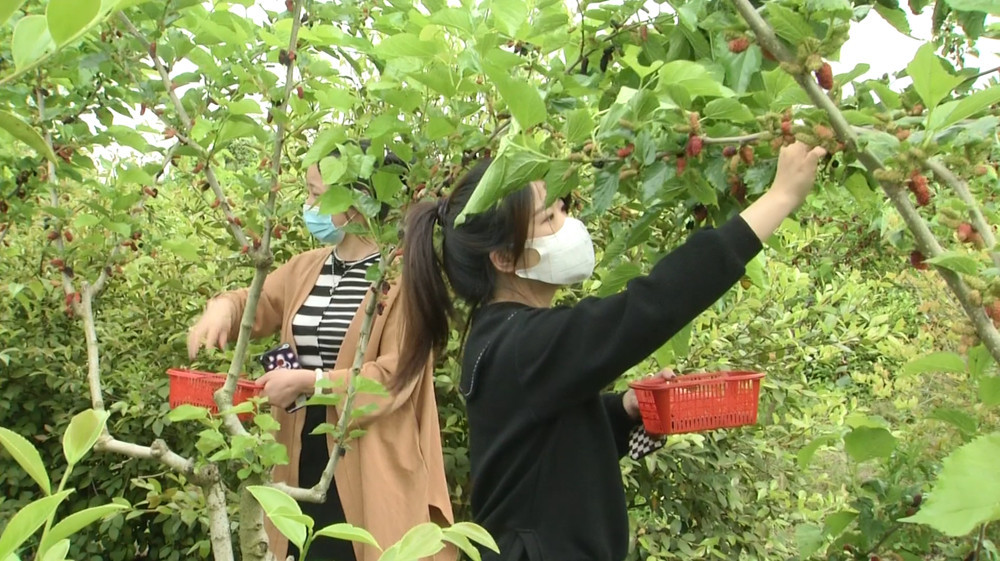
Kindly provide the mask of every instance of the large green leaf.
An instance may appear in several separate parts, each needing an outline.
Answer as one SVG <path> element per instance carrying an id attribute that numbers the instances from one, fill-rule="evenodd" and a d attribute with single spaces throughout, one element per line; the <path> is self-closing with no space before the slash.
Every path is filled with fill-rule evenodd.
<path id="1" fill-rule="evenodd" d="M 796 545 L 799 553 L 802 559 L 808 559 L 820 549 L 825 541 L 825 537 L 822 528 L 814 524 L 802 524 L 796 527 L 795 536 Z"/>
<path id="2" fill-rule="evenodd" d="M 927 418 L 943 421 L 955 427 L 967 438 L 974 436 L 978 429 L 978 423 L 975 418 L 962 410 L 951 408 L 936 408 Z"/>
<path id="3" fill-rule="evenodd" d="M 266 486 L 249 486 L 245 489 L 258 501 L 268 517 L 278 530 L 301 550 L 306 538 L 309 521 L 303 520 L 304 516 L 298 503 L 291 497 L 282 491 Z"/>
<path id="4" fill-rule="evenodd" d="M 5 559 L 12 554 L 42 526 L 56 510 L 60 503 L 74 490 L 66 490 L 54 495 L 47 496 L 25 505 L 12 516 L 0 536 L 0 559 Z"/>
<path id="5" fill-rule="evenodd" d="M 417 560 L 432 556 L 439 552 L 444 547 L 442 530 L 436 523 L 428 522 L 416 526 L 407 531 L 398 544 L 398 548 L 395 559 L 400 560 Z"/>
<path id="6" fill-rule="evenodd" d="M 51 161 L 56 162 L 56 157 L 50 146 L 46 143 L 43 137 L 33 128 L 15 115 L 5 111 L 0 111 L 0 128 L 4 129 L 15 138 L 23 142 L 28 145 L 40 154 Z"/>
<path id="7" fill-rule="evenodd" d="M 42 15 L 37 14 L 24 17 L 17 22 L 14 30 L 11 47 L 12 56 L 16 68 L 21 69 L 41 58 L 47 50 L 53 47 L 52 39 L 47 26 L 46 17 Z"/>
<path id="8" fill-rule="evenodd" d="M 781 37 L 794 44 L 800 43 L 805 39 L 813 36 L 813 32 L 807 20 L 800 14 L 776 2 L 767 2 L 766 7 L 767 19 L 774 28 L 775 32 Z"/>
<path id="9" fill-rule="evenodd" d="M 75 534 L 85 527 L 112 514 L 125 510 L 129 510 L 131 506 L 120 504 L 106 504 L 81 510 L 66 517 L 52 527 L 40 543 L 39 550 L 43 552 L 63 540 Z"/>
<path id="10" fill-rule="evenodd" d="M 942 105 L 935 110 L 930 117 L 928 124 L 928 128 L 936 130 L 947 127 L 987 109 L 1000 101 L 1000 86 L 993 86 L 987 89 L 979 91 L 963 99 L 949 102 Z"/>
<path id="11" fill-rule="evenodd" d="M 46 18 L 50 35 L 58 46 L 64 45 L 73 39 L 86 28 L 98 15 L 101 8 L 101 0 L 50 0 L 46 10 Z"/>
<path id="12" fill-rule="evenodd" d="M 565 133 L 567 141 L 573 144 L 577 144 L 581 143 L 589 138 L 593 132 L 595 124 L 590 112 L 588 109 L 577 109 L 567 114 L 566 119 Z"/>
<path id="13" fill-rule="evenodd" d="M 65 561 L 69 552 L 70 544 L 70 539 L 63 539 L 47 549 L 41 550 L 41 556 L 35 558 L 39 561 Z"/>
<path id="14" fill-rule="evenodd" d="M 994 15 L 1000 15 L 1000 0 L 944 0 L 952 9 L 960 11 L 968 11 L 985 12 Z"/>
<path id="15" fill-rule="evenodd" d="M 901 8 L 890 8 L 885 6 L 880 3 L 876 2 L 874 7 L 876 12 L 887 22 L 900 32 L 907 35 L 911 33 L 908 19 L 906 14 Z"/>
<path id="16" fill-rule="evenodd" d="M 498 30 L 509 36 L 516 36 L 518 30 L 526 20 L 528 15 L 528 7 L 524 0 L 493 0 L 490 4 L 493 20 Z"/>
<path id="17" fill-rule="evenodd" d="M 966 364 L 960 356 L 952 352 L 942 351 L 913 358 L 905 364 L 901 373 L 909 375 L 944 372 L 961 373 L 966 371 Z"/>
<path id="18" fill-rule="evenodd" d="M 859 426 L 851 430 L 848 434 L 844 436 L 845 450 L 855 461 L 860 462 L 882 457 L 888 457 L 896 447 L 896 438 L 887 430 L 883 428 L 863 426 Z"/>
<path id="19" fill-rule="evenodd" d="M 109 413 L 105 411 L 99 411 L 88 409 L 74 416 L 71 421 L 63 437 L 63 450 L 67 461 L 71 466 L 77 464 L 92 448 L 104 430 Z"/>
<path id="20" fill-rule="evenodd" d="M 444 46 L 439 43 L 421 40 L 418 36 L 408 33 L 402 33 L 391 35 L 387 37 L 375 47 L 375 53 L 379 56 L 387 58 L 414 57 L 427 58 L 434 57 L 443 50 Z"/>
<path id="21" fill-rule="evenodd" d="M 338 523 L 323 528 L 315 532 L 314 537 L 326 537 L 356 542 L 373 546 L 381 550 L 380 546 L 373 536 L 366 530 L 347 523 Z"/>
<path id="22" fill-rule="evenodd" d="M 469 522 L 458 522 L 443 530 L 446 537 L 450 535 L 460 535 L 495 552 L 499 552 L 499 548 L 494 539 L 483 527 L 477 524 Z"/>
<path id="23" fill-rule="evenodd" d="M 544 178 L 550 165 L 549 158 L 514 142 L 511 136 L 504 138 L 497 156 L 483 175 L 462 212 L 456 219 L 456 225 L 462 224 L 468 215 L 480 213 L 490 208 L 508 194 L 526 186 L 530 181 Z"/>
<path id="24" fill-rule="evenodd" d="M 511 113 L 521 129 L 525 130 L 544 121 L 547 115 L 545 104 L 536 87 L 529 83 L 516 80 L 512 78 L 504 71 L 487 64 L 485 69 L 488 76 L 495 85 L 500 95 L 508 105 Z"/>
<path id="25" fill-rule="evenodd" d="M 926 260 L 927 263 L 936 265 L 963 274 L 977 274 L 979 269 L 978 261 L 974 258 L 966 254 L 953 251 L 945 252 L 937 256 Z"/>
<path id="26" fill-rule="evenodd" d="M 0 443 L 25 471 L 41 488 L 47 495 L 51 493 L 51 486 L 47 472 L 38 451 L 28 440 L 8 429 L 0 427 Z"/>
<path id="27" fill-rule="evenodd" d="M 667 92 L 671 88 L 680 88 L 692 98 L 701 96 L 710 97 L 730 97 L 735 93 L 720 83 L 705 67 L 695 62 L 683 60 L 676 60 L 663 65 L 659 71 L 659 79 L 658 88 Z"/>
<path id="28" fill-rule="evenodd" d="M 962 79 L 955 76 L 945 69 L 941 60 L 935 53 L 935 47 L 933 43 L 926 43 L 919 48 L 915 57 L 907 66 L 907 72 L 913 81 L 914 88 L 920 97 L 927 109 L 933 109 L 957 86 L 961 83 Z"/>
<path id="29" fill-rule="evenodd" d="M 979 392 L 980 398 L 985 405 L 992 406 L 1000 405 L 1000 377 L 994 376 L 992 377 L 984 377 L 979 380 Z"/>
<path id="30" fill-rule="evenodd" d="M 902 521 L 925 524 L 950 536 L 965 536 L 984 523 L 1000 520 L 1000 461 L 1000 433 L 993 433 L 978 438 L 956 450 L 943 460 L 941 469 L 932 491 L 917 513 Z"/>
<path id="31" fill-rule="evenodd" d="M 25 0 L 0 0 L 0 26 L 4 23 L 24 4 Z"/>
<path id="32" fill-rule="evenodd" d="M 754 121 L 754 116 L 750 110 L 743 104 L 735 98 L 721 98 L 710 101 L 705 107 L 704 112 L 704 117 L 741 123 Z"/>

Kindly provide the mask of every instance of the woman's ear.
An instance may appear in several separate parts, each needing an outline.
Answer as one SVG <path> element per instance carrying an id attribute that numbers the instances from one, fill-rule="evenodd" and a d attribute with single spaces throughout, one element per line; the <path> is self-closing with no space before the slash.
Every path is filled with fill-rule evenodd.
<path id="1" fill-rule="evenodd" d="M 511 252 L 506 250 L 494 250 L 489 253 L 490 260 L 494 267 L 500 272 L 513 274 L 516 268 L 513 256 Z"/>

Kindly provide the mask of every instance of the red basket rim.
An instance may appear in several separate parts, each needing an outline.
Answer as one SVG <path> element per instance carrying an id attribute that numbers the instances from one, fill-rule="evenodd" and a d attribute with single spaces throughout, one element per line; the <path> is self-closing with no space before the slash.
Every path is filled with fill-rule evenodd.
<path id="1" fill-rule="evenodd" d="M 645 390 L 654 390 L 669 387 L 686 387 L 714 381 L 740 381 L 761 379 L 766 375 L 762 372 L 748 371 L 718 371 L 681 375 L 671 379 L 655 378 L 632 381 L 628 385 L 634 389 Z"/>
<path id="2" fill-rule="evenodd" d="M 224 378 L 227 374 L 208 372 L 182 368 L 171 368 L 167 370 L 168 376 L 172 377 L 192 380 L 201 379 L 208 377 L 220 377 Z M 259 389 L 259 386 L 253 381 L 241 377 L 237 382 L 238 387 L 246 389 Z"/>

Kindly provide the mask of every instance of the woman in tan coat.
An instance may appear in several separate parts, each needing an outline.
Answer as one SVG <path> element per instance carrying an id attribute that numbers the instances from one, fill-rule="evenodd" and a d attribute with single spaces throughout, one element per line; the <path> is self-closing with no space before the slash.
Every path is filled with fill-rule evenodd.
<path id="1" fill-rule="evenodd" d="M 290 463 L 274 469 L 274 480 L 304 487 L 315 486 L 333 448 L 333 436 L 309 434 L 321 422 L 336 423 L 340 415 L 336 407 L 310 406 L 288 413 L 284 410 L 303 394 L 312 394 L 320 377 L 331 379 L 337 392 L 346 388 L 359 339 L 365 304 L 373 295 L 364 272 L 379 263 L 379 247 L 371 237 L 343 232 L 348 223 L 365 224 L 366 219 L 355 208 L 333 215 L 319 213 L 315 202 L 327 189 L 316 166 L 309 167 L 307 177 L 309 193 L 303 213 L 309 231 L 327 246 L 298 255 L 266 277 L 251 334 L 256 338 L 280 333 L 281 341 L 295 348 L 303 369 L 275 369 L 257 380 L 281 426 L 276 439 L 288 448 Z M 396 284 L 385 297 L 382 313 L 376 317 L 360 375 L 380 382 L 390 392 L 385 397 L 358 393 L 353 407 L 375 404 L 373 410 L 356 421 L 366 433 L 348 446 L 335 471 L 335 481 L 324 504 L 301 503 L 303 512 L 314 518 L 316 529 L 342 521 L 368 529 L 384 549 L 393 544 L 411 527 L 430 521 L 445 526 L 454 521 L 446 483 L 430 359 L 422 370 L 404 380 L 396 376 L 398 358 L 403 339 L 401 295 Z M 209 301 L 204 314 L 189 332 L 189 352 L 193 357 L 202 345 L 222 347 L 237 334 L 247 297 L 247 289 L 226 292 Z M 375 561 L 380 553 L 373 547 L 320 537 L 309 549 L 308 561 Z M 295 547 L 269 524 L 268 529 L 272 553 L 282 561 L 289 554 L 300 557 Z M 434 561 L 453 561 L 454 548 L 446 548 Z"/>

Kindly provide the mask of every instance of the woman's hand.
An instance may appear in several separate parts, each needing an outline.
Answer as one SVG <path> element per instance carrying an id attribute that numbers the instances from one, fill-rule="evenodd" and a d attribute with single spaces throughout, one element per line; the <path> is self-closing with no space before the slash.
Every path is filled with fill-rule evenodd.
<path id="1" fill-rule="evenodd" d="M 263 386 L 262 395 L 267 398 L 272 406 L 285 408 L 293 404 L 300 395 L 305 394 L 310 395 L 314 393 L 315 387 L 315 374 L 313 370 L 295 369 L 283 369 L 279 368 L 266 373 L 254 382 L 259 386 Z"/>
<path id="2" fill-rule="evenodd" d="M 739 214 L 761 241 L 766 241 L 776 230 L 785 218 L 789 216 L 805 199 L 815 184 L 815 178 L 819 161 L 827 152 L 821 147 L 812 148 L 801 142 L 797 142 L 782 148 L 778 160 L 776 176 L 771 188 L 756 201 Z"/>
<path id="3" fill-rule="evenodd" d="M 803 202 L 814 186 L 819 161 L 827 154 L 826 150 L 819 146 L 811 148 L 805 143 L 797 141 L 792 144 L 781 148 L 778 159 L 776 175 L 771 190 L 787 195 L 796 207 Z"/>
<path id="4" fill-rule="evenodd" d="M 190 330 L 187 341 L 189 357 L 192 361 L 204 342 L 205 349 L 213 347 L 223 349 L 229 338 L 229 332 L 235 310 L 234 304 L 223 299 L 210 300 L 205 312 Z"/>
<path id="5" fill-rule="evenodd" d="M 630 388 L 623 394 L 623 407 L 632 419 L 639 420 L 641 417 L 639 406 L 634 390 Z M 674 371 L 668 368 L 664 368 L 652 377 L 654 379 L 661 379 L 668 380 L 676 377 Z"/>

